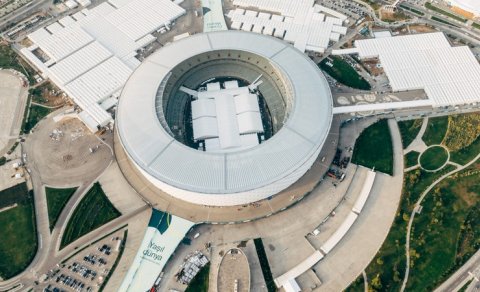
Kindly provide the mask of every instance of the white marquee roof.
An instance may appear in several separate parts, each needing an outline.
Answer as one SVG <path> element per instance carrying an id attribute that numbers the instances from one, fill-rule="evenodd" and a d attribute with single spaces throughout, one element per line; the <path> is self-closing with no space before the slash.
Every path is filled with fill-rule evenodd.
<path id="1" fill-rule="evenodd" d="M 44 77 L 48 77 L 63 90 L 84 110 L 88 112 L 89 117 L 104 125 L 106 120 L 113 120 L 105 110 L 98 106 L 98 104 L 120 90 L 131 73 L 140 63 L 135 57 L 136 51 L 154 41 L 155 37 L 151 33 L 185 13 L 185 10 L 170 0 L 113 0 L 104 2 L 91 9 L 84 9 L 70 16 L 66 16 L 45 28 L 41 28 L 28 35 L 29 39 L 35 44 L 30 47 L 21 49 L 21 53 L 42 71 Z M 31 52 L 39 47 L 51 59 L 44 63 Z"/>
<path id="2" fill-rule="evenodd" d="M 365 58 L 378 57 L 390 82 L 393 91 L 402 91 L 416 89 L 424 89 L 432 106 L 442 106 L 480 102 L 480 66 L 474 55 L 467 46 L 455 47 L 451 46 L 442 32 L 433 33 L 410 35 L 376 39 L 356 40 L 355 44 L 360 57 Z"/>
<path id="3" fill-rule="evenodd" d="M 147 58 L 130 77 L 122 92 L 117 113 L 117 128 L 123 147 L 144 174 L 167 188 L 171 187 L 189 192 L 194 192 L 199 195 L 192 198 L 192 202 L 216 205 L 229 204 L 236 204 L 263 199 L 289 186 L 306 172 L 314 162 L 326 138 L 330 128 L 332 115 L 332 105 L 331 94 L 325 78 L 316 65 L 307 56 L 280 40 L 256 34 L 237 31 L 223 31 L 204 34 L 198 34 L 164 47 Z M 278 133 L 268 140 L 253 148 L 225 153 L 215 153 L 205 152 L 190 148 L 173 139 L 160 124 L 155 111 L 156 92 L 163 78 L 179 63 L 191 57 L 209 51 L 227 49 L 243 50 L 265 57 L 276 65 L 290 80 L 293 87 L 294 101 L 288 119 Z M 237 197 L 231 193 L 239 193 Z"/>
<path id="4" fill-rule="evenodd" d="M 327 48 L 330 41 L 338 41 L 341 35 L 346 34 L 347 28 L 342 26 L 343 21 L 347 19 L 345 15 L 321 5 L 315 4 L 313 0 L 298 0 L 294 1 L 274 0 L 234 0 L 234 5 L 246 8 L 252 7 L 282 14 L 283 15 L 271 15 L 267 13 L 259 13 L 256 11 L 239 8 L 230 12 L 229 15 L 232 21 L 232 28 L 268 35 L 273 35 L 294 44 L 296 48 L 303 52 L 307 50 L 322 52 Z"/>

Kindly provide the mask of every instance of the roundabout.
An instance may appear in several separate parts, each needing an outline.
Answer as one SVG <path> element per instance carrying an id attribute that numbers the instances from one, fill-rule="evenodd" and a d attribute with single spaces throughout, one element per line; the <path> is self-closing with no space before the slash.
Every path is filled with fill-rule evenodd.
<path id="1" fill-rule="evenodd" d="M 447 148 L 441 145 L 432 145 L 419 155 L 418 159 L 418 163 L 422 169 L 428 172 L 435 172 L 443 168 L 448 162 L 450 158 L 450 154 Z"/>

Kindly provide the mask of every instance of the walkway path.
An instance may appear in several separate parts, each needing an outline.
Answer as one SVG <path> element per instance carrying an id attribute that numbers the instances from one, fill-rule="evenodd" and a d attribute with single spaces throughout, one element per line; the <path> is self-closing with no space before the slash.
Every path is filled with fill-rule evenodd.
<path id="1" fill-rule="evenodd" d="M 416 203 L 414 208 L 411 214 L 407 230 L 405 250 L 406 250 L 406 267 L 405 276 L 402 284 L 401 291 L 402 292 L 405 290 L 409 275 L 410 269 L 410 252 L 409 254 L 410 246 L 411 228 L 412 228 L 414 217 L 424 198 L 437 184 L 446 178 L 468 167 L 474 163 L 480 158 L 480 153 L 476 157 L 466 164 L 442 176 L 435 181 L 423 192 L 421 196 Z"/>
<path id="2" fill-rule="evenodd" d="M 421 128 L 416 137 L 404 151 L 404 155 L 405 154 L 409 152 L 414 151 L 421 153 L 427 149 L 428 147 L 422 139 L 423 136 L 426 130 L 428 123 L 428 117 L 423 117 L 423 122 Z"/>

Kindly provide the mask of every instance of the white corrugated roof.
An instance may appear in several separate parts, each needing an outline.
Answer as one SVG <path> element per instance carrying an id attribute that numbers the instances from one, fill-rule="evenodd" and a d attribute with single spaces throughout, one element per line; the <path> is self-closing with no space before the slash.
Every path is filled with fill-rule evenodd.
<path id="1" fill-rule="evenodd" d="M 63 90 L 67 92 L 85 111 L 95 111 L 102 110 L 98 105 L 92 107 L 91 104 L 100 102 L 111 94 L 120 90 L 130 74 L 140 63 L 136 58 L 136 50 L 154 41 L 155 36 L 148 34 L 184 13 L 184 9 L 169 0 L 113 0 L 108 2 L 104 2 L 91 9 L 85 9 L 70 16 L 66 16 L 50 25 L 46 29 L 42 28 L 28 35 L 31 41 L 51 58 L 45 64 L 28 50 L 22 50 L 27 58 L 33 63 L 47 76 Z M 88 115 L 102 122 L 107 114 L 104 110 L 101 114 L 92 112 Z M 56 63 L 51 68 L 47 68 L 46 64 Z M 88 4 L 89 0 L 81 3 Z"/>
<path id="2" fill-rule="evenodd" d="M 95 41 L 81 49 L 78 52 L 67 57 L 49 68 L 49 77 L 58 85 L 64 85 L 96 66 L 108 58 L 112 56 L 111 52 Z"/>
<path id="3" fill-rule="evenodd" d="M 324 76 L 310 59 L 291 46 L 279 40 L 261 35 L 236 31 L 229 31 L 194 35 L 160 49 L 145 60 L 129 79 L 122 92 L 117 113 L 117 128 L 122 144 L 135 163 L 156 183 L 168 188 L 171 194 L 196 203 L 214 205 L 229 205 L 255 201 L 268 197 L 289 186 L 304 174 L 315 161 L 328 133 L 331 122 L 332 101 L 330 91 Z M 157 90 L 162 79 L 179 63 L 196 55 L 214 50 L 226 50 L 231 49 L 253 53 L 270 60 L 282 71 L 293 86 L 294 103 L 288 119 L 278 133 L 258 146 L 252 148 L 224 153 L 205 152 L 190 148 L 173 139 L 160 124 L 154 110 Z"/>
<path id="4" fill-rule="evenodd" d="M 234 0 L 234 4 L 243 7 L 257 7 L 260 9 L 280 13 L 283 15 L 272 15 L 270 20 L 268 14 L 237 8 L 235 11 L 228 14 L 234 24 L 231 28 L 244 30 L 269 35 L 273 35 L 279 38 L 283 38 L 287 41 L 293 43 L 295 47 L 301 51 L 310 50 L 322 52 L 327 48 L 330 40 L 338 41 L 341 34 L 346 34 L 347 28 L 342 26 L 343 21 L 347 18 L 342 14 L 317 4 L 313 5 L 314 1 L 308 0 L 289 1 L 277 0 Z M 327 13 L 335 17 L 328 16 L 326 19 L 324 14 L 319 12 Z"/>
<path id="5" fill-rule="evenodd" d="M 442 32 L 419 34 L 376 39 L 359 40 L 355 41 L 355 45 L 361 58 L 378 57 L 390 82 L 391 87 L 393 91 L 402 91 L 416 89 L 424 89 L 433 106 L 442 106 L 480 102 L 480 65 L 471 51 L 467 46 L 457 47 L 452 47 Z"/>

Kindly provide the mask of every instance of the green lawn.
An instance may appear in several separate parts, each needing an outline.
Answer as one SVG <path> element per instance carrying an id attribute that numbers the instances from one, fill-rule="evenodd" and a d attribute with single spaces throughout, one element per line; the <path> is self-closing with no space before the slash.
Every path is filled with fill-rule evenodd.
<path id="1" fill-rule="evenodd" d="M 35 71 L 27 64 L 20 58 L 18 56 L 15 51 L 12 50 L 10 46 L 4 45 L 0 45 L 0 68 L 11 68 L 23 73 L 24 75 L 28 77 L 30 84 L 32 84 L 36 81 L 33 79 L 33 75 L 35 75 Z"/>
<path id="2" fill-rule="evenodd" d="M 12 205 L 17 202 L 23 201 L 28 198 L 28 191 L 26 183 L 21 183 L 4 190 L 0 191 L 0 209 L 8 206 Z"/>
<path id="3" fill-rule="evenodd" d="M 268 292 L 276 292 L 277 290 L 271 271 L 267 256 L 264 247 L 263 242 L 261 238 L 255 238 L 254 241 L 255 246 L 260 265 L 262 269 L 262 273 L 266 284 Z"/>
<path id="4" fill-rule="evenodd" d="M 96 182 L 81 201 L 73 213 L 69 221 L 62 237 L 60 249 L 71 243 L 82 236 L 92 231 L 110 221 L 120 216 L 121 214 L 112 204 L 105 195 L 99 183 Z"/>
<path id="5" fill-rule="evenodd" d="M 209 281 L 210 263 L 208 263 L 202 268 L 192 280 L 189 284 L 185 292 L 208 292 L 209 285 Z"/>
<path id="6" fill-rule="evenodd" d="M 402 138 L 402 142 L 404 149 L 408 147 L 416 137 L 420 130 L 423 122 L 423 119 L 416 119 L 414 120 L 406 120 L 398 122 L 398 124 L 400 132 Z"/>
<path id="7" fill-rule="evenodd" d="M 463 165 L 467 163 L 477 156 L 480 152 L 480 137 L 479 137 L 471 144 L 469 146 L 457 151 L 451 152 L 450 153 L 450 160 L 452 161 Z"/>
<path id="8" fill-rule="evenodd" d="M 452 13 L 448 12 L 433 5 L 429 2 L 426 2 L 425 5 L 426 8 L 432 10 L 436 12 L 444 15 L 451 18 L 464 23 L 468 20 L 464 18 L 456 15 Z M 433 17 L 432 18 L 433 20 Z"/>
<path id="9" fill-rule="evenodd" d="M 419 152 L 413 151 L 409 151 L 404 157 L 404 167 L 407 168 L 412 167 L 418 164 L 418 158 L 420 154 Z"/>
<path id="10" fill-rule="evenodd" d="M 480 186 L 478 182 L 480 178 L 480 163 L 477 164 L 443 181 L 428 194 L 422 204 L 423 208 L 422 212 L 415 217 L 411 241 L 411 248 L 416 256 L 412 258 L 411 275 L 407 284 L 406 291 L 431 291 L 452 274 L 455 270 L 466 262 L 470 256 L 480 248 Z"/>
<path id="11" fill-rule="evenodd" d="M 439 146 L 435 146 L 428 148 L 426 151 L 421 154 L 420 159 L 420 163 L 423 169 L 431 171 L 436 170 L 443 166 L 448 159 L 448 152 L 443 147 Z"/>
<path id="12" fill-rule="evenodd" d="M 30 110 L 29 108 L 28 118 L 27 118 L 23 127 L 23 132 L 28 133 L 37 123 L 51 112 L 52 112 L 52 109 L 47 108 L 40 106 L 35 105 L 31 105 Z"/>
<path id="13" fill-rule="evenodd" d="M 63 209 L 69 200 L 76 190 L 76 187 L 72 188 L 64 188 L 62 189 L 46 187 L 45 189 L 46 193 L 48 210 L 49 220 L 50 231 L 53 229 Z"/>
<path id="14" fill-rule="evenodd" d="M 406 6 L 402 4 L 400 6 L 402 9 L 410 11 L 418 15 L 423 16 L 424 14 L 424 13 L 416 9 L 409 7 Z"/>
<path id="15" fill-rule="evenodd" d="M 387 120 L 384 119 L 377 122 L 364 130 L 356 141 L 352 157 L 352 162 L 359 165 L 362 165 L 369 168 L 375 168 L 375 170 L 392 175 L 393 173 L 393 149 L 390 132 Z"/>
<path id="16" fill-rule="evenodd" d="M 37 249 L 37 241 L 35 219 L 34 203 L 33 192 L 28 192 L 26 186 L 23 188 L 15 188 L 18 198 L 13 204 L 17 203 L 17 206 L 8 210 L 0 212 L 0 276 L 4 279 L 8 279 L 23 271 L 28 266 L 35 256 Z M 0 193 L 0 199 L 8 192 L 8 197 L 12 190 L 8 189 Z"/>
<path id="17" fill-rule="evenodd" d="M 472 25 L 473 28 L 480 29 L 480 23 L 473 22 Z"/>
<path id="18" fill-rule="evenodd" d="M 335 56 L 328 58 L 324 59 L 319 65 L 319 67 L 339 82 L 347 86 L 358 89 L 365 90 L 370 90 L 371 88 L 370 84 L 362 77 L 361 77 L 353 67 L 343 59 L 337 56 Z M 331 62 L 333 63 L 333 67 L 326 64 Z"/>
<path id="19" fill-rule="evenodd" d="M 435 173 L 429 173 L 418 169 L 405 173 L 404 181 L 401 200 L 391 228 L 379 251 L 367 267 L 366 271 L 369 282 L 369 286 L 377 291 L 399 291 L 405 272 L 405 241 L 407 224 L 415 203 L 426 188 L 440 176 L 454 169 L 452 165 L 448 165 L 440 171 Z"/>
<path id="20" fill-rule="evenodd" d="M 432 16 L 431 19 L 438 22 L 452 26 L 457 27 L 459 27 L 453 24 L 438 17 L 434 16 Z"/>
<path id="21" fill-rule="evenodd" d="M 441 144 L 443 140 L 447 130 L 448 126 L 448 116 L 442 116 L 444 117 L 439 117 L 429 118 L 426 130 L 422 138 L 423 140 L 428 146 L 437 144 Z"/>

